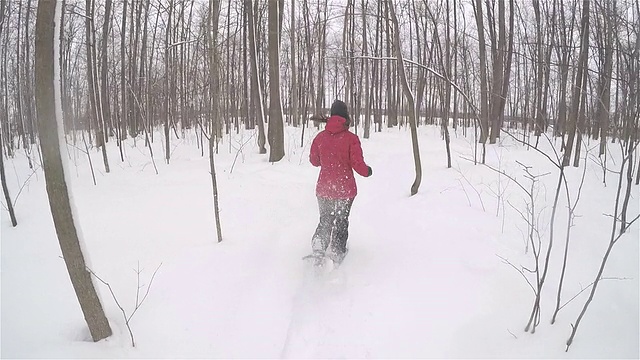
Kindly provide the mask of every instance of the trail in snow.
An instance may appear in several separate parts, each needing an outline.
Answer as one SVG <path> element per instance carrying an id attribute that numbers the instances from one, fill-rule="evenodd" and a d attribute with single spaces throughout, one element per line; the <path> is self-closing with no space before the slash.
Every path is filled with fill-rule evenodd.
<path id="1" fill-rule="evenodd" d="M 304 275 L 292 301 L 291 315 L 281 353 L 280 358 L 307 358 L 321 356 L 323 350 L 331 349 L 331 345 L 335 342 L 333 336 L 343 321 L 347 320 L 352 306 L 352 300 L 348 296 L 346 290 L 347 285 L 345 272 L 341 269 L 325 269 L 319 270 L 312 265 L 310 261 L 305 261 L 304 268 Z"/>

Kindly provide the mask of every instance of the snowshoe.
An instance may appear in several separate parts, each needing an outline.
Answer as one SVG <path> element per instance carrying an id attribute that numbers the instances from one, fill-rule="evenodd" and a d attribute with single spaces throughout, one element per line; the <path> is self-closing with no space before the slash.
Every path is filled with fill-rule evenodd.
<path id="1" fill-rule="evenodd" d="M 334 266 L 334 268 L 338 268 L 342 263 L 348 252 L 348 248 L 344 253 L 332 250 L 327 253 L 327 257 L 333 262 Z"/>
<path id="2" fill-rule="evenodd" d="M 325 258 L 325 254 L 322 252 L 314 252 L 314 253 L 307 255 L 302 258 L 304 260 L 309 260 L 313 261 L 313 265 L 316 267 L 322 267 L 324 266 Z"/>

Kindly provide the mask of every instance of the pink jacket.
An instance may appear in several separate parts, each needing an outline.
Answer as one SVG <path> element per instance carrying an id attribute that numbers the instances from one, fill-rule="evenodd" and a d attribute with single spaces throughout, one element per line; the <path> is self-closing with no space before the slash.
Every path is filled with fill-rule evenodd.
<path id="1" fill-rule="evenodd" d="M 320 166 L 321 168 L 316 188 L 316 196 L 337 199 L 343 199 L 354 198 L 357 194 L 357 188 L 353 170 L 366 178 L 369 174 L 369 169 L 364 160 L 361 145 L 358 136 L 349 131 L 345 125 L 346 119 L 335 114 L 328 119 L 325 129 L 318 134 L 313 141 L 310 151 L 310 163 L 314 166 Z"/>

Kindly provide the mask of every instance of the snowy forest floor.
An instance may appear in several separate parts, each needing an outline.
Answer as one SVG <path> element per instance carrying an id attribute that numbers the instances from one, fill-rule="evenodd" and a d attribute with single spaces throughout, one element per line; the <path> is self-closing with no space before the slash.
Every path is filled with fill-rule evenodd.
<path id="1" fill-rule="evenodd" d="M 314 191 L 318 170 L 308 163 L 309 136 L 300 148 L 300 129 L 285 128 L 286 156 L 280 163 L 270 164 L 267 155 L 258 155 L 252 131 L 225 137 L 216 156 L 223 242 L 216 242 L 208 155 L 201 156 L 193 130 L 172 138 L 172 158 L 168 166 L 163 159 L 162 139 L 158 133 L 153 146 L 158 175 L 141 138 L 125 142 L 125 159 L 122 163 L 114 140 L 107 145 L 112 172 L 106 175 L 99 151 L 91 150 L 97 185 L 93 184 L 87 156 L 68 145 L 71 187 L 91 269 L 110 285 L 128 315 L 136 305 L 136 287 L 144 296 L 154 270 L 160 265 L 147 298 L 130 322 L 137 345 L 133 348 L 122 314 L 105 286 L 95 281 L 115 335 L 96 344 L 92 343 L 65 268 L 54 230 L 41 167 L 30 170 L 23 151 L 5 163 L 10 192 L 14 200 L 19 225 L 12 229 L 6 210 L 1 211 L 1 354 L 3 358 L 528 358 L 639 358 L 639 246 L 638 223 L 616 244 L 604 272 L 603 280 L 568 352 L 564 344 L 589 293 L 590 287 L 561 309 L 556 323 L 551 325 L 563 255 L 568 202 L 562 192 L 547 283 L 543 289 L 541 322 L 535 334 L 524 333 L 535 295 L 521 274 L 500 258 L 520 267 L 534 268 L 533 252 L 526 239 L 527 226 L 515 209 L 525 211 L 526 195 L 514 182 L 484 166 L 465 160 L 473 157 L 473 141 L 452 133 L 452 168 L 447 170 L 445 150 L 438 127 L 419 128 L 423 178 L 418 195 L 408 196 L 414 173 L 409 130 L 385 129 L 362 141 L 365 159 L 373 169 L 372 178 L 357 177 L 359 191 L 350 216 L 349 254 L 341 268 L 320 278 L 309 277 L 309 266 L 300 258 L 310 252 L 310 240 L 319 217 Z M 587 154 L 587 169 L 574 224 L 562 297 L 563 304 L 593 282 L 610 239 L 617 175 L 610 172 L 604 187 L 595 149 Z M 487 162 L 529 186 L 518 160 L 543 176 L 534 192 L 543 252 L 549 242 L 549 218 L 559 171 L 544 157 L 506 137 L 499 144 L 487 146 Z M 568 168 L 572 202 L 578 190 L 582 168 Z M 621 157 L 615 143 L 607 165 L 618 172 Z M 638 186 L 633 186 L 629 217 L 639 213 Z M 548 141 L 540 139 L 540 147 L 550 153 Z M 535 284 L 534 274 L 526 275 Z"/>

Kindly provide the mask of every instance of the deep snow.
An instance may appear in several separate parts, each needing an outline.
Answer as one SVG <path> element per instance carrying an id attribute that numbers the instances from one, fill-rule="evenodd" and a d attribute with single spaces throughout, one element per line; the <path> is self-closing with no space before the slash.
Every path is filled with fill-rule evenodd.
<path id="1" fill-rule="evenodd" d="M 104 174 L 99 151 L 91 151 L 98 186 L 93 185 L 86 155 L 68 145 L 73 192 L 86 247 L 96 274 L 109 283 L 128 314 L 135 308 L 138 264 L 143 295 L 154 270 L 161 264 L 147 298 L 130 323 L 137 343 L 133 349 L 123 318 L 106 287 L 95 281 L 115 335 L 94 345 L 91 341 L 63 262 L 54 230 L 41 168 L 29 170 L 23 150 L 5 163 L 11 195 L 16 201 L 18 227 L 12 228 L 5 209 L 1 221 L 1 354 L 3 358 L 298 358 L 302 357 L 341 358 L 639 358 L 639 252 L 637 223 L 615 246 L 603 276 L 619 278 L 602 281 L 568 353 L 564 345 L 589 291 L 584 292 L 562 309 L 555 325 L 549 323 L 554 308 L 567 216 L 565 195 L 561 196 L 550 272 L 543 294 L 541 323 L 535 334 L 524 333 L 534 295 L 520 274 L 499 258 L 505 258 L 515 265 L 533 267 L 531 251 L 525 253 L 525 224 L 511 206 L 524 207 L 522 190 L 506 178 L 464 159 L 472 156 L 473 141 L 452 133 L 453 169 L 447 169 L 444 146 L 437 127 L 421 127 L 420 132 L 423 179 L 418 195 L 408 196 L 414 173 L 408 129 L 387 129 L 362 140 L 365 158 L 375 171 L 371 178 L 357 177 L 359 190 L 350 219 L 349 255 L 340 269 L 315 279 L 301 257 L 308 254 L 318 215 L 314 191 L 318 170 L 307 163 L 309 136 L 301 149 L 299 129 L 286 128 L 286 156 L 280 163 L 270 164 L 267 156 L 257 154 L 254 133 L 247 131 L 225 137 L 216 157 L 224 242 L 216 243 L 208 157 L 202 156 L 192 129 L 172 138 L 172 160 L 166 165 L 159 133 L 154 144 L 158 176 L 141 139 L 127 141 L 125 162 L 120 162 L 115 140 L 109 143 L 111 174 Z M 606 187 L 602 183 L 602 171 L 591 153 L 572 234 L 568 267 L 562 299 L 564 303 L 593 281 L 609 240 L 617 176 L 609 172 Z M 527 184 L 517 160 L 532 167 L 533 173 L 548 173 L 536 191 L 543 245 L 548 243 L 550 206 L 558 173 L 545 158 L 507 138 L 498 145 L 487 146 L 487 162 Z M 572 195 L 577 191 L 582 169 L 568 168 Z M 608 166 L 618 171 L 620 157 L 614 143 Z M 630 215 L 638 214 L 638 186 L 633 187 Z M 550 151 L 543 138 L 541 148 Z M 35 146 L 32 155 L 39 162 Z"/>

